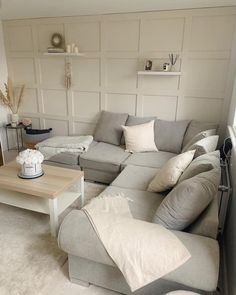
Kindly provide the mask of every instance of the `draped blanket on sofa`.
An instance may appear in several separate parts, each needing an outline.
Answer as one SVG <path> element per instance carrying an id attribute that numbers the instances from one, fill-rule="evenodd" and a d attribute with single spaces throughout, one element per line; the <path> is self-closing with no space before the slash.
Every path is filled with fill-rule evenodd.
<path id="1" fill-rule="evenodd" d="M 133 218 L 129 209 L 128 200 L 120 195 L 115 196 L 106 196 L 95 198 L 86 206 L 83 209 L 108 253 L 124 276 L 131 290 L 134 291 L 160 278 L 170 272 L 176 269 L 187 261 L 191 256 L 188 251 L 179 239 L 172 233 L 160 225 L 138 220 Z"/>

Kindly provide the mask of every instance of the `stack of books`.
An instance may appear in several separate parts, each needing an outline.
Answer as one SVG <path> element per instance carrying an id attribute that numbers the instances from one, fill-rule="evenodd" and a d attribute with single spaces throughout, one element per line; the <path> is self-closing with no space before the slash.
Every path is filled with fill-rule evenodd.
<path id="1" fill-rule="evenodd" d="M 62 48 L 50 47 L 49 46 L 47 50 L 49 54 L 50 53 L 63 53 L 66 51 Z"/>

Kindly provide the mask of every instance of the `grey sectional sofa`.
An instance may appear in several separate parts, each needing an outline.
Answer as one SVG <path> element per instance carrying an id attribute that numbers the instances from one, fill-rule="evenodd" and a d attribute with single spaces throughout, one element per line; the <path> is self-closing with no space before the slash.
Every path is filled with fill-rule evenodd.
<path id="1" fill-rule="evenodd" d="M 77 167 L 76 163 L 84 170 L 86 179 L 110 184 L 101 195 L 122 193 L 130 199 L 129 204 L 133 217 L 151 223 L 157 208 L 165 197 L 165 193 L 160 194 L 147 191 L 147 186 L 165 162 L 181 151 L 183 142 L 187 143 L 190 139 L 202 130 L 218 128 L 215 124 L 202 123 L 194 121 L 168 122 L 157 120 L 155 126 L 158 131 L 156 142 L 159 151 L 155 152 L 128 154 L 122 145 L 122 132 L 120 136 L 120 144 L 116 145 L 106 142 L 96 141 L 87 153 L 75 156 L 73 164 Z M 153 283 L 133 293 L 140 295 L 164 294 L 170 291 L 179 289 L 193 291 L 203 294 L 211 294 L 216 290 L 218 278 L 219 264 L 219 247 L 216 239 L 218 228 L 218 200 L 216 195 L 211 203 L 193 224 L 183 231 L 172 231 L 181 240 L 190 252 L 192 257 L 181 267 Z M 58 241 L 60 248 L 68 253 L 69 263 L 69 275 L 72 282 L 83 284 L 94 284 L 126 294 L 132 294 L 123 276 L 107 253 L 83 211 L 74 209 L 64 220 L 59 230 Z M 206 171 L 215 168 L 220 169 L 219 153 L 195 159 L 196 173 L 198 169 Z M 135 118 L 131 116 L 129 124 L 144 122 L 142 118 Z M 64 160 L 63 165 L 71 165 L 71 162 L 66 164 Z M 162 130 L 158 130 L 158 126 L 162 126 Z M 171 143 L 168 146 L 167 140 Z"/>

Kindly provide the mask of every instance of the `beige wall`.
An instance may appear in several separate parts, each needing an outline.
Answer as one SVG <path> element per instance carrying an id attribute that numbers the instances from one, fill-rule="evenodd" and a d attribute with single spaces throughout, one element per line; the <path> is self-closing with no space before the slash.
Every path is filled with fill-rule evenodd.
<path id="1" fill-rule="evenodd" d="M 99 111 L 103 109 L 111 111 L 126 112 L 141 116 L 150 116 L 155 115 L 162 119 L 170 120 L 195 119 L 220 123 L 224 128 L 232 86 L 232 73 L 235 69 L 235 56 L 231 52 L 232 44 L 235 28 L 236 10 L 231 8 L 221 9 L 203 9 L 163 12 L 80 17 L 38 19 L 4 22 L 4 30 L 6 42 L 9 73 L 17 84 L 26 83 L 27 87 L 24 104 L 22 108 L 22 116 L 32 117 L 35 126 L 44 128 L 53 127 L 55 134 L 89 133 L 93 131 Z M 60 32 L 65 36 L 66 42 L 77 42 L 81 51 L 85 53 L 85 57 L 48 57 L 43 54 L 50 45 L 50 35 L 55 32 Z M 181 71 L 182 76 L 138 76 L 137 71 L 142 70 L 146 59 L 153 59 L 155 69 L 160 69 L 163 63 L 167 61 L 170 52 L 180 54 L 176 67 L 176 71 Z M 72 87 L 68 92 L 65 88 L 64 69 L 66 61 L 70 61 L 72 66 Z"/>

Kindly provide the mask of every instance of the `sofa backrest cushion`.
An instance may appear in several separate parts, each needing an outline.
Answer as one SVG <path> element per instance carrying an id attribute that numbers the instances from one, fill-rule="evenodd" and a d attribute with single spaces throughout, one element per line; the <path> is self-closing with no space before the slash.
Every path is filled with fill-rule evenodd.
<path id="1" fill-rule="evenodd" d="M 216 168 L 206 172 L 204 172 L 182 182 L 175 187 L 164 199 L 158 208 L 154 217 L 153 222 L 160 224 L 169 229 L 178 230 L 183 230 L 193 223 L 197 218 L 207 207 L 213 199 L 217 193 L 220 180 L 220 169 Z"/>
<path id="2" fill-rule="evenodd" d="M 191 139 L 196 135 L 202 131 L 216 129 L 217 132 L 218 128 L 218 124 L 214 123 L 202 122 L 194 120 L 192 120 L 188 126 L 188 127 L 185 134 L 183 141 L 183 147 L 187 144 L 188 144 Z"/>
<path id="3" fill-rule="evenodd" d="M 202 131 L 193 137 L 182 149 L 182 153 L 186 151 L 195 143 L 200 140 L 213 135 L 216 135 L 216 129 L 210 129 L 212 130 L 208 130 Z"/>
<path id="4" fill-rule="evenodd" d="M 183 139 L 188 125 L 190 122 L 186 120 L 182 121 L 170 121 L 160 120 L 158 118 L 155 122 L 155 129 L 154 127 L 155 135 L 155 142 L 157 146 L 158 150 L 163 151 L 175 153 L 177 154 L 181 152 Z"/>
<path id="5" fill-rule="evenodd" d="M 128 113 L 115 113 L 106 111 L 102 111 L 96 127 L 94 135 L 94 139 L 95 141 L 108 143 L 115 145 L 121 145 L 122 127 L 120 126 L 125 125 L 125 124 L 128 117 Z"/>
<path id="6" fill-rule="evenodd" d="M 187 150 L 195 150 L 195 153 L 194 158 L 196 158 L 204 154 L 215 151 L 216 150 L 219 138 L 218 134 L 213 136 L 210 136 L 200 140 L 195 143 L 188 148 Z"/>
<path id="7" fill-rule="evenodd" d="M 216 168 L 220 169 L 220 153 L 218 150 L 210 153 L 207 153 L 196 158 L 191 162 L 189 166 L 185 169 L 183 173 L 179 179 L 178 183 L 179 183 L 185 180 L 193 177 L 201 173 L 206 172 L 214 168 Z"/>
<path id="8" fill-rule="evenodd" d="M 128 126 L 133 126 L 142 124 L 147 123 L 151 121 L 156 119 L 156 117 L 139 117 L 131 115 L 129 115 L 125 125 Z M 121 145 L 125 145 L 125 143 L 124 134 L 121 139 Z"/>

